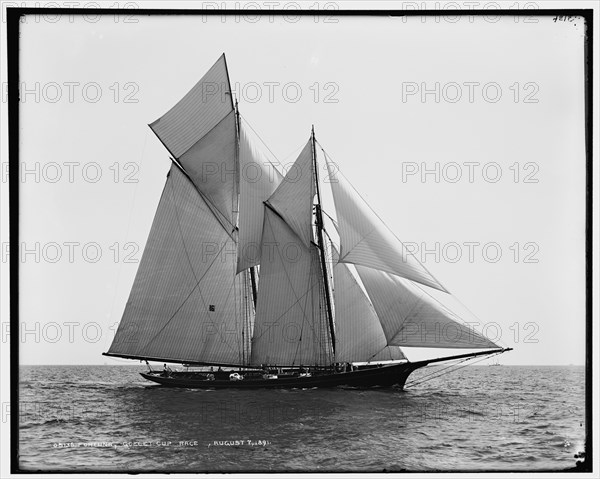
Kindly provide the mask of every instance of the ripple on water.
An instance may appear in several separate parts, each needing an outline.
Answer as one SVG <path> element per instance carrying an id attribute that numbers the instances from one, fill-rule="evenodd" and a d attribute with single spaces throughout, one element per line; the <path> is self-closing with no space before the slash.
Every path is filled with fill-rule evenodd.
<path id="1" fill-rule="evenodd" d="M 317 389 L 234 391 L 159 388 L 139 380 L 137 367 L 21 367 L 20 467 L 30 470 L 151 470 L 174 471 L 338 471 L 520 470 L 564 469 L 574 466 L 573 454 L 582 449 L 584 437 L 583 368 L 464 368 L 448 378 L 443 376 L 407 391 L 387 390 Z M 71 442 L 114 442 L 112 447 L 60 447 L 56 444 Z M 244 445 L 210 446 L 216 441 L 244 440 Z M 178 441 L 197 441 L 197 445 L 181 446 Z M 245 441 L 263 441 L 264 445 L 247 445 Z M 163 444 L 135 446 L 135 441 Z M 539 394 L 540 389 L 554 394 Z"/>

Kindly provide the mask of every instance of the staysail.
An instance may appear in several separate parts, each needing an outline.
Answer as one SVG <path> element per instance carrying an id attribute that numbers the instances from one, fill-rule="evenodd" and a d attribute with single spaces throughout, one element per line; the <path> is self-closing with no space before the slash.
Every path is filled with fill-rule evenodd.
<path id="1" fill-rule="evenodd" d="M 264 216 L 264 202 L 270 197 L 281 182 L 282 176 L 261 150 L 252 140 L 245 128 L 240 123 L 239 166 L 239 190 L 240 194 L 239 203 L 239 234 L 237 271 L 239 272 L 256 265 L 260 263 L 260 253 Z"/>
<path id="2" fill-rule="evenodd" d="M 326 158 L 337 217 L 340 240 L 340 261 L 370 267 L 406 278 L 446 292 L 444 288 L 387 228 L 383 222 L 370 211 L 368 206 L 357 194 L 348 182 L 336 170 Z"/>
<path id="3" fill-rule="evenodd" d="M 236 261 L 236 243 L 222 227 L 204 199 L 180 168 L 172 165 L 151 229 L 149 236 L 123 316 L 108 354 L 113 355 L 176 361 L 221 364 L 242 364 L 244 352 L 249 350 L 251 326 L 242 327 L 252 309 L 251 296 L 246 275 L 235 275 Z"/>
<path id="4" fill-rule="evenodd" d="M 385 272 L 362 266 L 356 266 L 357 271 L 376 311 L 389 345 L 412 347 L 445 348 L 460 348 L 475 349 L 500 347 L 467 325 L 462 323 L 457 316 L 438 302 L 420 287 L 410 281 Z"/>

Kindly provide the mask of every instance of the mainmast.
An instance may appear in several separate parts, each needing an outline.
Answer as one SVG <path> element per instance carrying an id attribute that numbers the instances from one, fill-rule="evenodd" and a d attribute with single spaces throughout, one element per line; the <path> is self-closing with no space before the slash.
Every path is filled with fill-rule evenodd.
<path id="1" fill-rule="evenodd" d="M 240 117 L 237 98 L 236 98 L 234 107 L 235 111 L 236 135 L 236 171 L 237 175 L 236 182 L 239 186 L 241 173 L 240 170 L 240 146 L 241 128 Z M 247 312 L 244 311 L 242 322 L 242 364 L 246 365 L 249 360 L 250 351 L 248 349 L 248 357 L 246 357 L 246 336 L 250 337 L 250 328 L 247 319 Z M 257 294 L 255 276 L 255 270 L 253 266 L 250 269 L 251 287 L 253 306 L 256 307 L 256 300 Z M 239 197 L 235 199 L 238 206 L 238 215 L 239 213 Z M 244 270 L 243 275 L 248 274 Z M 236 193 L 239 195 L 239 191 Z"/>
<path id="2" fill-rule="evenodd" d="M 239 169 L 239 151 L 240 135 L 241 127 L 239 110 L 238 105 L 238 101 L 236 98 L 235 103 L 235 110 L 236 126 L 237 144 L 238 158 L 236 164 Z M 255 268 L 253 265 L 250 269 L 250 273 L 252 293 L 253 303 L 256 308 L 257 291 L 256 280 L 256 273 Z"/>
<path id="3" fill-rule="evenodd" d="M 316 153 L 315 143 L 314 124 L 311 130 L 312 153 L 314 168 L 314 173 L 316 185 L 317 203 L 315 206 L 318 247 L 320 251 L 321 263 L 324 281 L 327 314 L 334 358 L 336 349 L 334 324 L 333 319 L 329 286 L 329 281 L 325 258 L 326 257 L 325 252 L 323 236 L 323 221 L 321 207 L 321 202 L 318 173 L 318 167 Z"/>

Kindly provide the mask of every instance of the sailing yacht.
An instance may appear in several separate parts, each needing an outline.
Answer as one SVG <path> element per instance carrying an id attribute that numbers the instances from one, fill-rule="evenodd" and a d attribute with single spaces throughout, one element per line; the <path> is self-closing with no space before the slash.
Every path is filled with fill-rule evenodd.
<path id="1" fill-rule="evenodd" d="M 435 290 L 450 294 L 383 223 L 329 159 L 312 131 L 292 167 L 283 175 L 258 146 L 240 116 L 238 105 L 233 99 L 224 53 L 202 78 L 176 105 L 149 126 L 170 155 L 171 165 L 124 313 L 107 356 L 187 365 L 184 370 L 150 370 L 141 376 L 163 386 L 194 388 L 355 387 L 403 387 L 412 371 L 433 363 L 466 359 L 508 351 L 469 327 L 430 293 Z M 412 362 L 403 354 L 402 347 L 469 349 L 468 353 Z M 335 211 L 323 211 L 321 185 L 318 176 L 323 161 L 327 166 Z"/>

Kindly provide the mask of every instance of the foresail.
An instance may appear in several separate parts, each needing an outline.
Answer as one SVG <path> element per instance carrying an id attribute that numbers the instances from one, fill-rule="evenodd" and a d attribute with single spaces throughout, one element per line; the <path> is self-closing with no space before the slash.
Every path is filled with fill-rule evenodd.
<path id="1" fill-rule="evenodd" d="M 340 261 L 369 267 L 394 274 L 440 290 L 447 291 L 419 262 L 374 214 L 343 177 L 335 171 L 328 160 L 327 163 L 336 210 L 340 240 Z"/>
<path id="2" fill-rule="evenodd" d="M 336 361 L 341 362 L 350 362 L 369 361 L 381 352 L 387 345 L 387 341 L 380 323 L 373 307 L 360 286 L 355 279 L 346 264 L 337 262 L 338 254 L 334 247 L 333 252 L 334 301 L 335 309 Z"/>
<path id="3" fill-rule="evenodd" d="M 264 218 L 264 203 L 272 194 L 280 183 L 283 177 L 251 139 L 243 125 L 240 125 L 240 146 L 239 157 L 240 165 L 239 169 L 240 173 L 239 223 L 238 259 L 237 270 L 239 272 L 260 263 L 260 252 Z"/>
<path id="4" fill-rule="evenodd" d="M 329 365 L 331 361 L 331 340 L 328 332 L 323 280 L 321 273 L 318 252 L 315 246 L 306 247 L 286 223 L 275 213 L 269 207 L 265 207 L 264 228 L 262 242 L 260 279 L 256 309 L 256 319 L 252 344 L 251 362 L 255 365 L 267 364 L 288 365 Z"/>
<path id="5" fill-rule="evenodd" d="M 224 54 L 194 87 L 173 107 L 149 126 L 187 173 L 197 188 L 208 200 L 224 228 L 232 232 L 235 221 L 234 216 L 237 202 L 236 139 L 236 131 L 235 116 Z"/>
<path id="6" fill-rule="evenodd" d="M 273 207 L 304 243 L 307 248 L 313 239 L 312 224 L 313 217 L 312 212 L 315 193 L 315 182 L 312 151 L 312 143 L 310 140 L 304 148 L 275 191 L 267 201 Z"/>
<path id="7" fill-rule="evenodd" d="M 223 364 L 242 364 L 251 333 L 253 312 L 250 287 L 246 275 L 235 275 L 236 259 L 236 243 L 219 224 L 207 204 L 190 181 L 178 167 L 172 165 L 128 301 L 109 354 L 177 361 Z"/>
<path id="8" fill-rule="evenodd" d="M 444 307 L 419 287 L 410 281 L 385 272 L 362 266 L 356 266 L 357 271 L 374 307 L 386 337 L 388 345 L 412 347 L 451 348 L 462 348 L 475 349 L 500 347 L 467 325 L 462 323 L 456 315 Z"/>

